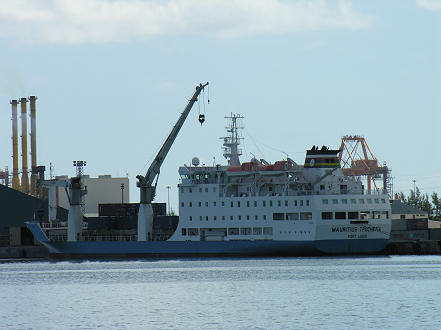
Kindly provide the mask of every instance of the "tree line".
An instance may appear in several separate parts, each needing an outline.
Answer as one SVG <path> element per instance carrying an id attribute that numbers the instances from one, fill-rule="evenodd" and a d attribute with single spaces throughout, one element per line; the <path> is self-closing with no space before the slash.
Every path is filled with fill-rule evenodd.
<path id="1" fill-rule="evenodd" d="M 428 213 L 429 219 L 436 220 L 441 220 L 441 195 L 439 198 L 437 193 L 433 192 L 430 196 L 426 193 L 422 193 L 418 187 L 416 187 L 415 190 L 411 190 L 408 196 L 404 195 L 401 191 L 398 195 L 399 199 L 405 204 L 415 207 Z"/>

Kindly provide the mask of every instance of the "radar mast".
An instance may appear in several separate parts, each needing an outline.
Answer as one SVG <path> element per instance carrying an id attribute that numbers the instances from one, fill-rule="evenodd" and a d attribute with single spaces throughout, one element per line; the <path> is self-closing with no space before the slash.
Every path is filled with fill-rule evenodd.
<path id="1" fill-rule="evenodd" d="M 228 165 L 233 166 L 240 166 L 241 164 L 239 158 L 240 155 L 242 155 L 242 150 L 238 148 L 241 139 L 244 139 L 238 135 L 238 130 L 244 128 L 237 126 L 237 120 L 245 118 L 239 114 L 235 114 L 231 113 L 231 115 L 224 117 L 228 120 L 228 124 L 226 127 L 229 136 L 224 137 L 220 138 L 224 140 L 223 147 L 223 151 L 224 151 L 223 155 L 228 161 Z"/>

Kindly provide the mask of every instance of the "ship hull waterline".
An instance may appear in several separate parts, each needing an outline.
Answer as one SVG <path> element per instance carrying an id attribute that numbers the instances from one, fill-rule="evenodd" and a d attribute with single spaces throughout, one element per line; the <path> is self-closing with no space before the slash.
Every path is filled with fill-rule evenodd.
<path id="1" fill-rule="evenodd" d="M 309 256 L 379 254 L 388 245 L 388 239 L 367 239 L 292 241 L 259 240 L 201 241 L 147 241 L 143 242 L 135 241 L 80 241 L 74 242 L 50 241 L 37 223 L 27 223 L 28 227 L 33 233 L 35 238 L 42 244 L 48 248 L 52 258 L 61 259 L 89 259 L 112 258 L 167 258 L 216 257 L 246 257 Z"/>

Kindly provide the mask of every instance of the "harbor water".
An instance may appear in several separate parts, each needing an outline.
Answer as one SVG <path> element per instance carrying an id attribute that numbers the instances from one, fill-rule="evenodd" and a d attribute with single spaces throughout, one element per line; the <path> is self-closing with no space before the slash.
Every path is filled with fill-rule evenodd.
<path id="1" fill-rule="evenodd" d="M 441 256 L 383 256 L 352 258 L 273 258 L 142 260 L 132 261 L 36 262 L 0 262 L 0 329 L 111 329 L 342 329 L 391 328 L 398 329 L 441 329 Z"/>

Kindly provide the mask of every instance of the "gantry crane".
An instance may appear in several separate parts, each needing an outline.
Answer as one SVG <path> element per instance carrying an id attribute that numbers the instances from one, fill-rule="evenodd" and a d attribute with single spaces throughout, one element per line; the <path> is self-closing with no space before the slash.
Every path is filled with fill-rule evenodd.
<path id="1" fill-rule="evenodd" d="M 140 204 L 138 214 L 138 241 L 148 241 L 152 240 L 153 219 L 153 213 L 151 204 L 155 196 L 158 177 L 160 172 L 160 168 L 163 162 L 176 138 L 188 115 L 194 104 L 197 100 L 199 95 L 209 83 L 196 85 L 196 90 L 182 113 L 147 171 L 145 176 L 139 175 L 135 177 L 138 179 L 137 185 L 140 189 Z M 201 118 L 199 118 L 202 124 Z"/>

